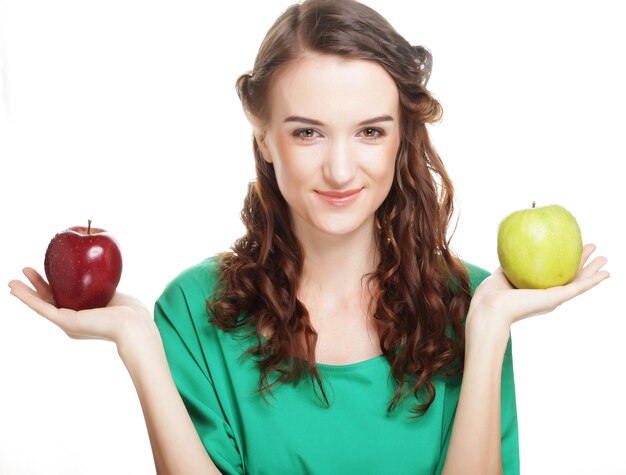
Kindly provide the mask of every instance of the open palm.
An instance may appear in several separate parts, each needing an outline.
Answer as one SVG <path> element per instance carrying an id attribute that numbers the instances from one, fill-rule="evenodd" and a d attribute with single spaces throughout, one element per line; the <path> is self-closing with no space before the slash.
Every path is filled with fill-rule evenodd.
<path id="1" fill-rule="evenodd" d="M 69 336 L 76 339 L 100 339 L 109 340 L 118 344 L 137 327 L 144 326 L 151 327 L 154 323 L 148 310 L 143 303 L 131 296 L 117 292 L 106 307 L 79 311 L 57 307 L 50 286 L 40 274 L 32 268 L 27 267 L 23 271 L 33 288 L 18 280 L 12 280 L 9 284 L 12 294 L 33 310 L 58 326 Z"/>
<path id="2" fill-rule="evenodd" d="M 472 306 L 479 306 L 485 311 L 500 315 L 507 319 L 506 323 L 510 325 L 519 320 L 535 315 L 547 313 L 553 310 L 563 303 L 593 288 L 609 276 L 608 272 L 602 269 L 608 260 L 604 257 L 600 256 L 587 263 L 590 257 L 596 248 L 592 243 L 584 246 L 580 265 L 577 273 L 572 281 L 566 285 L 553 287 L 546 289 L 516 289 L 511 284 L 500 267 L 477 288 L 471 303 Z"/>

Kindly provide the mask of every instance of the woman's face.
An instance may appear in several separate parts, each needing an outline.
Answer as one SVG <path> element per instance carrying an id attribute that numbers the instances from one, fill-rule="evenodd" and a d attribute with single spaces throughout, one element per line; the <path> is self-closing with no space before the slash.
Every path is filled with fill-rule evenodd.
<path id="1" fill-rule="evenodd" d="M 256 134 L 265 160 L 273 164 L 279 188 L 289 206 L 294 230 L 300 236 L 317 232 L 334 235 L 373 230 L 375 213 L 386 197 L 393 182 L 395 161 L 400 142 L 400 110 L 397 86 L 389 74 L 376 62 L 308 52 L 300 58 L 285 65 L 276 73 L 269 92 L 269 119 L 265 129 Z"/>

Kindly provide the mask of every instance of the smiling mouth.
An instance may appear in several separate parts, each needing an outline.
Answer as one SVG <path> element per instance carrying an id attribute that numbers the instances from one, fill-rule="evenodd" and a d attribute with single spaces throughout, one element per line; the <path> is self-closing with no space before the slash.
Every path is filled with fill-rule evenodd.
<path id="1" fill-rule="evenodd" d="M 348 190 L 344 192 L 324 191 L 315 191 L 327 204 L 334 206 L 343 206 L 353 202 L 359 197 L 362 189 L 361 187 L 360 189 Z"/>

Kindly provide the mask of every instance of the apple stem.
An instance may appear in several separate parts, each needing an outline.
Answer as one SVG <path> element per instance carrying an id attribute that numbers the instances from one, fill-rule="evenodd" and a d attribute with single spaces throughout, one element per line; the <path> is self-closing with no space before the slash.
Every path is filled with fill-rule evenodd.
<path id="1" fill-rule="evenodd" d="M 87 234 L 90 235 L 91 224 L 92 220 L 90 219 L 88 219 L 88 225 Z"/>
<path id="2" fill-rule="evenodd" d="M 534 209 L 536 205 L 536 203 L 534 200 L 532 203 L 532 208 Z"/>

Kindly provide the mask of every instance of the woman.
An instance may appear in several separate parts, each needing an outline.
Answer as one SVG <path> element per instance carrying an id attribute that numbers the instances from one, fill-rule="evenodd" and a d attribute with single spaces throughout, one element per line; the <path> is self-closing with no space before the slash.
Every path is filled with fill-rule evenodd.
<path id="1" fill-rule="evenodd" d="M 441 161 L 429 140 L 426 125 L 439 119 L 442 109 L 426 89 L 431 61 L 426 49 L 409 45 L 379 14 L 356 2 L 308 0 L 287 10 L 272 26 L 260 48 L 253 70 L 237 79 L 237 91 L 252 127 L 257 179 L 249 188 L 242 215 L 247 231 L 228 252 L 209 258 L 180 274 L 167 287 L 155 305 L 154 320 L 143 304 L 119 292 L 107 308 L 77 312 L 56 308 L 49 286 L 32 268 L 24 271 L 35 290 L 16 280 L 10 283 L 13 294 L 75 338 L 105 338 L 113 341 L 138 390 L 158 473 L 519 473 L 517 426 L 509 334 L 514 321 L 550 310 L 608 278 L 603 257 L 588 262 L 595 246 L 586 245 L 577 278 L 566 286 L 540 291 L 514 290 L 499 269 L 492 275 L 452 255 L 446 231 L 452 213 L 453 187 Z"/>

